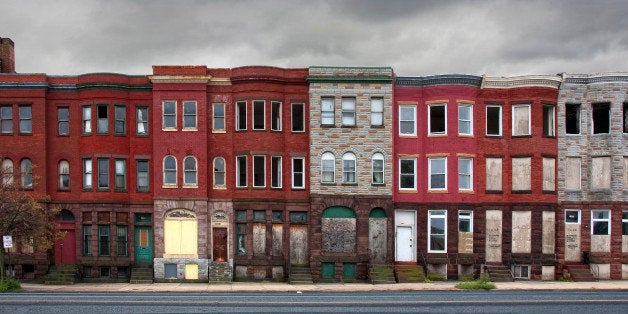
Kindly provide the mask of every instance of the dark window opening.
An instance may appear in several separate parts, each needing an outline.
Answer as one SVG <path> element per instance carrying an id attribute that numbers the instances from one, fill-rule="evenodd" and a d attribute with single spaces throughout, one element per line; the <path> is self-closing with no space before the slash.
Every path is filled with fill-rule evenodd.
<path id="1" fill-rule="evenodd" d="M 555 127 L 554 114 L 554 106 L 543 106 L 543 135 L 546 136 L 555 136 L 554 131 Z"/>
<path id="2" fill-rule="evenodd" d="M 446 134 L 446 116 L 445 118 L 446 108 L 443 104 L 438 106 L 429 106 L 430 114 L 430 134 Z"/>
<path id="3" fill-rule="evenodd" d="M 490 135 L 497 136 L 501 135 L 501 107 L 497 106 L 486 107 L 486 135 Z"/>
<path id="4" fill-rule="evenodd" d="M 265 102 L 263 101 L 254 101 L 253 104 L 253 129 L 256 130 L 264 130 L 265 128 Z"/>
<path id="5" fill-rule="evenodd" d="M 628 133 L 628 103 L 624 103 L 623 106 L 623 133 Z"/>
<path id="6" fill-rule="evenodd" d="M 592 108 L 593 128 L 593 134 L 601 134 L 610 133 L 610 104 L 594 104 Z"/>
<path id="7" fill-rule="evenodd" d="M 108 107 L 105 105 L 101 105 L 97 106 L 97 132 L 100 133 L 107 133 L 108 131 Z"/>
<path id="8" fill-rule="evenodd" d="M 292 131 L 295 132 L 300 132 L 304 131 L 304 105 L 302 104 L 292 104 L 292 116 L 291 114 L 292 122 Z"/>
<path id="9" fill-rule="evenodd" d="M 236 111 L 237 117 L 237 130 L 246 130 L 247 126 L 246 109 L 246 102 L 239 102 L 236 104 L 237 108 L 237 113 Z"/>
<path id="10" fill-rule="evenodd" d="M 566 115 L 565 113 L 566 120 L 566 125 L 565 123 L 566 130 L 566 134 L 580 134 L 580 104 L 566 104 Z"/>

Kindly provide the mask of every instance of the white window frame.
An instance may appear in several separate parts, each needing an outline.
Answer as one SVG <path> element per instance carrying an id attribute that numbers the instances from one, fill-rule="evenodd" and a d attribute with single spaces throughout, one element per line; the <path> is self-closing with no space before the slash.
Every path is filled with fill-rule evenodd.
<path id="1" fill-rule="evenodd" d="M 427 242 L 428 253 L 447 253 L 447 238 L 448 234 L 447 229 L 447 210 L 442 210 L 429 210 L 428 213 L 427 239 L 428 243 Z M 432 249 L 432 235 L 440 236 L 441 234 L 437 234 L 433 234 L 431 228 L 432 223 L 432 219 L 444 219 L 444 234 L 442 234 L 444 238 L 444 248 L 441 250 L 436 249 Z"/>
<path id="2" fill-rule="evenodd" d="M 282 156 L 271 156 L 271 184 L 271 188 L 274 188 L 278 189 L 282 188 L 283 182 L 282 178 L 283 172 L 282 173 L 283 160 Z M 274 183 L 272 179 L 272 178 L 276 176 L 277 178 L 277 184 Z M 278 164 L 276 166 L 275 161 L 278 160 Z"/>
<path id="3" fill-rule="evenodd" d="M 91 190 L 93 187 L 93 168 L 92 159 L 90 158 L 84 158 L 82 163 L 83 165 L 83 189 L 86 190 Z"/>
<path id="4" fill-rule="evenodd" d="M 226 108 L 225 103 L 213 103 L 212 106 L 212 131 L 225 131 L 226 129 Z M 222 107 L 222 115 L 217 115 L 216 110 L 217 107 Z M 216 127 L 216 121 L 221 121 L 222 127 L 220 128 Z"/>
<path id="5" fill-rule="evenodd" d="M 431 190 L 446 191 L 448 186 L 448 173 L 448 169 L 447 157 L 429 157 L 428 160 L 428 189 Z M 432 176 L 434 175 L 444 175 L 444 187 L 433 187 L 432 182 Z M 432 173 L 433 167 L 432 163 L 437 161 L 444 161 L 444 173 Z"/>
<path id="6" fill-rule="evenodd" d="M 248 165 L 248 159 L 246 155 L 239 155 L 241 156 L 236 156 L 236 188 L 245 188 L 247 187 L 248 175 L 247 171 Z M 244 169 L 241 169 L 241 165 L 240 164 L 241 160 L 244 160 Z M 244 174 L 244 181 L 246 182 L 241 182 L 242 174 Z"/>
<path id="7" fill-rule="evenodd" d="M 564 223 L 567 224 L 580 224 L 581 220 L 581 213 L 580 209 L 565 209 L 564 214 Z M 568 212 L 576 212 L 577 214 L 577 221 L 575 222 L 571 222 L 567 221 Z"/>
<path id="8" fill-rule="evenodd" d="M 513 137 L 516 136 L 530 136 L 531 134 L 531 105 L 529 104 L 518 104 L 512 106 L 512 114 L 511 112 L 512 119 L 511 128 L 512 126 L 511 132 Z M 521 134 L 516 134 L 516 129 L 515 124 L 516 126 L 515 113 L 517 108 L 527 108 L 527 116 L 528 120 L 527 127 L 527 131 Z"/>
<path id="9" fill-rule="evenodd" d="M 19 125 L 19 134 L 33 134 L 33 116 L 32 107 L 29 105 L 23 105 L 18 107 L 19 121 L 18 119 Z"/>
<path id="10" fill-rule="evenodd" d="M 242 131 L 247 130 L 248 126 L 248 108 L 247 101 L 237 101 L 235 107 L 235 127 L 236 131 Z M 240 120 L 242 120 L 241 114 L 244 114 L 243 121 L 244 125 L 243 128 L 240 124 Z M 244 108 L 244 112 L 242 113 L 240 112 L 240 108 Z"/>
<path id="11" fill-rule="evenodd" d="M 265 130 L 266 122 L 266 101 L 262 100 L 253 100 L 252 103 L 253 112 L 252 121 L 252 130 L 261 131 L 261 130 Z M 256 124 L 258 116 L 258 109 L 259 111 L 258 105 L 262 104 L 262 114 L 261 112 L 262 119 L 262 125 L 260 129 L 260 127 L 256 127 Z"/>
<path id="12" fill-rule="evenodd" d="M 110 183 L 110 162 L 109 158 L 98 158 L 96 159 L 97 163 L 97 189 L 100 190 L 109 190 L 111 186 Z M 101 185 L 101 176 L 106 176 L 107 182 L 106 180 L 106 185 Z M 101 160 L 102 161 L 106 162 L 101 164 Z M 105 165 L 105 167 L 101 167 L 101 165 Z"/>
<path id="13" fill-rule="evenodd" d="M 622 235 L 624 236 L 628 235 L 626 232 L 627 228 L 626 227 L 628 224 L 628 211 L 624 210 L 622 212 Z"/>
<path id="14" fill-rule="evenodd" d="M 82 134 L 91 134 L 92 132 L 92 120 L 91 116 L 92 114 L 91 105 L 83 105 L 82 108 Z"/>
<path id="15" fill-rule="evenodd" d="M 468 136 L 472 136 L 473 134 L 473 104 L 465 103 L 458 103 L 458 134 L 461 135 Z M 469 132 L 465 133 L 461 131 L 461 127 L 460 127 L 462 123 L 468 123 L 469 125 Z M 461 116 L 461 109 L 464 109 L 468 110 L 469 115 L 469 119 L 463 119 Z"/>
<path id="16" fill-rule="evenodd" d="M 60 135 L 66 135 L 66 136 L 70 134 L 70 112 L 69 107 L 61 106 L 62 107 L 57 107 L 57 118 L 58 116 L 57 125 L 57 134 Z M 66 117 L 62 118 L 60 113 L 63 111 L 67 112 L 66 113 Z M 67 131 L 62 131 L 62 129 L 61 125 L 66 125 L 67 127 L 66 126 Z"/>
<path id="17" fill-rule="evenodd" d="M 371 118 L 370 120 L 371 126 L 375 126 L 379 127 L 384 125 L 384 98 L 382 97 L 372 97 L 370 102 L 371 114 Z M 379 118 L 379 123 L 376 122 L 378 116 Z M 381 109 L 376 107 L 381 106 Z"/>
<path id="18" fill-rule="evenodd" d="M 346 184 L 352 184 L 357 183 L 357 158 L 355 154 L 351 152 L 348 152 L 342 155 L 342 182 Z M 347 166 L 346 162 L 352 164 L 352 168 Z M 353 180 L 350 180 L 352 176 Z"/>
<path id="19" fill-rule="evenodd" d="M 376 153 L 372 155 L 372 168 L 371 170 L 372 184 L 385 184 L 385 158 L 383 154 L 381 153 Z M 381 175 L 381 182 L 376 182 L 375 178 L 377 173 Z M 380 169 L 376 169 L 376 161 L 381 162 L 381 171 Z"/>
<path id="20" fill-rule="evenodd" d="M 123 191 L 127 190 L 127 171 L 126 160 L 124 159 L 115 159 L 114 162 L 114 187 L 116 190 Z M 122 184 L 121 187 L 118 183 L 118 178 L 121 177 L 122 179 Z"/>
<path id="21" fill-rule="evenodd" d="M 301 157 L 293 157 L 292 160 L 292 188 L 295 189 L 304 189 L 305 187 L 305 158 Z M 295 171 L 295 167 L 296 161 L 300 161 L 301 165 L 301 171 L 299 172 Z M 296 174 L 301 174 L 301 184 L 297 184 L 297 180 L 295 179 L 295 175 L 298 175 Z"/>
<path id="22" fill-rule="evenodd" d="M 109 105 L 107 104 L 97 104 L 96 107 L 97 125 L 97 129 L 96 133 L 99 134 L 108 134 L 109 132 Z M 101 108 L 105 108 L 104 112 L 107 116 L 103 118 L 100 116 L 101 110 Z M 102 125 L 101 122 L 105 122 Z"/>
<path id="23" fill-rule="evenodd" d="M 271 101 L 271 130 L 274 131 L 282 131 L 282 102 L 276 101 Z M 275 118 L 275 106 L 278 106 L 277 115 Z"/>
<path id="24" fill-rule="evenodd" d="M 399 108 L 399 136 L 415 136 L 417 135 L 416 106 L 417 105 L 400 105 Z M 413 127 L 412 129 L 412 133 L 402 133 L 402 125 L 403 121 L 407 123 L 412 122 Z M 412 112 L 412 120 L 404 119 L 401 113 L 403 109 L 410 109 Z"/>
<path id="25" fill-rule="evenodd" d="M 513 264 L 512 266 L 512 270 L 513 278 L 518 279 L 530 279 L 530 268 L 531 268 L 529 264 Z M 525 268 L 525 273 L 524 271 Z"/>
<path id="26" fill-rule="evenodd" d="M 138 135 L 145 136 L 149 134 L 149 108 L 146 106 L 138 106 L 135 108 L 136 112 L 136 135 Z M 145 118 L 142 113 L 143 109 L 146 113 L 146 114 Z M 142 133 L 141 129 L 145 129 Z"/>
<path id="27" fill-rule="evenodd" d="M 198 128 L 198 109 L 197 102 L 195 101 L 183 101 L 183 120 L 182 122 L 183 126 L 183 130 L 189 130 L 196 131 Z M 192 117 L 193 115 L 194 120 L 193 125 L 187 125 L 186 121 L 186 117 Z M 186 109 L 188 106 L 192 106 L 193 110 L 194 108 L 194 113 L 186 113 Z"/>
<path id="28" fill-rule="evenodd" d="M 162 103 L 162 130 L 167 131 L 172 131 L 177 129 L 177 102 L 172 100 L 164 100 Z M 174 114 L 166 114 L 166 105 L 171 103 L 174 107 Z M 174 116 L 174 125 L 172 126 L 166 126 L 166 117 L 171 117 Z"/>
<path id="29" fill-rule="evenodd" d="M 416 158 L 399 158 L 399 190 L 414 191 L 417 189 L 417 175 Z M 405 161 L 411 161 L 413 166 L 413 171 L 410 175 L 410 173 L 404 173 L 402 172 L 402 168 L 401 164 Z M 413 182 L 413 186 L 409 188 L 407 186 L 406 188 L 402 187 L 402 177 L 412 176 Z"/>
<path id="30" fill-rule="evenodd" d="M 321 100 L 321 125 L 326 126 L 334 126 L 335 124 L 335 98 L 331 97 L 322 97 Z M 331 116 L 325 117 L 326 114 Z"/>
<path id="31" fill-rule="evenodd" d="M 595 232 L 595 226 L 596 222 L 600 222 L 604 223 L 604 221 L 607 225 L 607 234 L 596 234 L 599 235 L 610 235 L 611 233 L 611 211 L 607 209 L 597 209 L 595 210 L 591 210 L 591 235 L 597 235 L 593 232 Z M 597 213 L 606 213 L 607 217 L 608 218 L 596 218 L 595 215 Z"/>
<path id="32" fill-rule="evenodd" d="M 198 161 L 196 157 L 191 155 L 189 155 L 183 158 L 183 185 L 187 187 L 194 187 L 198 186 Z M 195 163 L 193 164 L 194 168 L 192 169 L 188 169 L 187 166 L 186 161 L 191 159 Z M 188 182 L 187 177 L 188 173 L 193 173 L 193 182 Z"/>
<path id="33" fill-rule="evenodd" d="M 126 105 L 122 104 L 118 104 L 114 105 L 114 133 L 118 135 L 122 135 L 126 134 L 127 129 L 126 124 Z M 118 125 L 120 125 L 122 129 L 123 130 L 118 130 Z M 121 114 L 121 116 L 118 115 Z"/>
<path id="34" fill-rule="evenodd" d="M 2 173 L 2 185 L 3 187 L 7 187 L 11 186 L 14 182 L 14 168 L 12 159 L 4 158 L 2 162 L 2 167 L 0 170 Z"/>
<path id="35" fill-rule="evenodd" d="M 262 155 L 253 155 L 252 158 L 253 175 L 252 180 L 252 186 L 255 188 L 262 188 L 266 187 L 266 156 Z M 262 161 L 261 173 L 263 180 L 262 184 L 260 185 L 256 183 L 256 176 L 260 170 L 258 166 L 256 165 L 256 161 L 260 161 L 260 157 Z"/>
<path id="36" fill-rule="evenodd" d="M 491 105 L 486 105 L 485 124 L 485 135 L 488 137 L 497 137 L 502 136 L 503 132 L 503 110 L 502 105 L 496 104 L 489 104 Z M 499 110 L 499 122 L 498 120 L 499 128 L 499 133 L 497 134 L 489 134 L 488 131 L 488 122 L 489 124 L 488 115 L 488 108 L 498 108 Z"/>
<path id="37" fill-rule="evenodd" d="M 292 103 L 291 106 L 291 131 L 295 133 L 301 133 L 305 132 L 305 104 L 303 103 Z M 300 129 L 295 129 L 295 119 L 294 121 L 295 113 L 295 106 L 300 106 L 301 108 L 301 122 Z"/>
<path id="38" fill-rule="evenodd" d="M 464 191 L 473 191 L 473 158 L 471 157 L 459 157 L 458 160 L 458 186 L 459 190 Z M 469 187 L 462 187 L 461 184 L 461 179 L 459 179 L 463 176 L 468 177 Z M 469 171 L 467 172 L 469 173 L 462 173 L 461 170 L 461 165 L 464 163 L 468 162 L 468 169 L 464 169 Z"/>
<path id="39" fill-rule="evenodd" d="M 150 189 L 150 169 L 149 160 L 147 159 L 139 159 L 137 160 L 136 161 L 136 190 L 139 192 L 148 192 Z M 146 171 L 140 171 L 139 166 L 140 163 L 145 163 L 146 165 Z M 140 181 L 144 176 L 146 180 L 146 185 L 140 185 Z"/>
<path id="40" fill-rule="evenodd" d="M 431 104 L 428 104 L 428 114 L 427 118 L 428 122 L 427 131 L 428 131 L 428 135 L 447 135 L 447 103 L 435 103 Z M 438 107 L 443 107 L 444 113 L 443 119 L 445 120 L 443 121 L 444 127 L 444 131 L 440 132 L 432 132 L 431 127 L 432 123 L 432 119 L 431 114 L 433 108 L 437 108 Z"/>
<path id="41" fill-rule="evenodd" d="M 330 152 L 326 152 L 321 155 L 321 183 L 335 183 L 335 155 Z M 325 180 L 325 174 L 331 174 L 331 180 Z M 326 163 L 331 163 L 329 164 L 333 167 L 330 169 L 326 169 Z"/>
<path id="42" fill-rule="evenodd" d="M 162 173 L 163 186 L 168 187 L 170 187 L 177 186 L 178 178 L 178 168 L 177 161 L 176 157 L 175 157 L 171 155 L 167 155 L 162 159 L 163 175 Z M 174 161 L 174 169 L 167 169 L 166 166 L 166 161 L 170 156 Z M 174 182 L 167 182 L 166 177 L 166 173 L 172 172 L 173 170 L 174 172 Z"/>
<path id="43" fill-rule="evenodd" d="M 218 156 L 220 157 L 215 157 L 213 161 L 213 186 L 215 189 L 218 188 L 225 188 L 226 186 L 226 160 L 222 157 Z M 217 184 L 216 181 L 217 175 L 222 175 L 222 184 Z M 222 162 L 222 169 L 218 169 L 217 165 L 216 164 L 220 159 Z"/>
<path id="44" fill-rule="evenodd" d="M 473 211 L 471 210 L 459 210 L 458 213 L 458 232 L 464 232 L 473 233 Z M 460 228 L 460 222 L 462 222 L 463 221 L 469 221 L 469 231 L 461 231 Z"/>
<path id="45" fill-rule="evenodd" d="M 356 97 L 343 97 L 341 100 L 342 122 L 342 126 L 347 126 L 352 127 L 357 125 L 356 110 Z"/>
<path id="46" fill-rule="evenodd" d="M 64 159 L 59 161 L 58 165 L 59 177 L 59 190 L 69 190 L 70 188 L 70 170 L 69 161 Z M 64 184 L 64 181 L 67 181 L 67 184 Z"/>
<path id="47" fill-rule="evenodd" d="M 550 137 L 555 137 L 556 135 L 556 106 L 552 105 L 548 105 L 546 104 L 542 106 L 543 112 L 543 136 Z M 546 110 L 549 110 L 549 112 L 546 116 Z"/>

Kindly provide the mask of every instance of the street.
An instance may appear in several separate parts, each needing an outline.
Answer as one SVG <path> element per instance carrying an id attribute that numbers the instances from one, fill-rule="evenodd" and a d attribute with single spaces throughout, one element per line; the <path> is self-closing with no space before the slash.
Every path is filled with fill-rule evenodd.
<path id="1" fill-rule="evenodd" d="M 428 292 L 388 292 L 330 293 L 314 292 L 292 293 L 120 293 L 10 293 L 0 294 L 0 313 L 163 313 L 184 312 L 189 313 L 288 312 L 328 312 L 415 313 L 419 312 L 442 313 L 462 312 L 469 313 L 584 313 L 588 312 L 605 313 L 625 313 L 628 309 L 628 291 L 481 291 L 477 292 L 465 291 L 432 291 Z"/>

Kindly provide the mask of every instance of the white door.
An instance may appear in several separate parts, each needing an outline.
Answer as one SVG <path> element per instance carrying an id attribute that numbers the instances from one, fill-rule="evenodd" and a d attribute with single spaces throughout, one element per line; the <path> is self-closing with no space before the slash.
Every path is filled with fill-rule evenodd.
<path id="1" fill-rule="evenodd" d="M 414 261 L 414 254 L 413 235 L 411 226 L 396 226 L 396 261 L 402 261 L 400 262 L 409 261 Z"/>

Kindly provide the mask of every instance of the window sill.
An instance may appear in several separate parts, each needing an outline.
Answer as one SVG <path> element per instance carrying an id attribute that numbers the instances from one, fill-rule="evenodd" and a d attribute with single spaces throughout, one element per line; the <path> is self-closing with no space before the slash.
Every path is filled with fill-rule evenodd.
<path id="1" fill-rule="evenodd" d="M 446 137 L 449 136 L 445 133 L 446 134 L 434 133 L 428 133 L 427 137 Z"/>
<path id="2" fill-rule="evenodd" d="M 224 129 L 212 129 L 212 133 L 223 134 L 227 133 L 226 132 L 226 130 Z"/>
<path id="3" fill-rule="evenodd" d="M 193 189 L 198 188 L 198 185 L 185 185 L 185 183 L 182 187 L 182 188 L 189 189 Z"/>
<path id="4" fill-rule="evenodd" d="M 419 192 L 415 189 L 399 189 L 398 192 L 402 194 L 415 194 Z"/>
<path id="5" fill-rule="evenodd" d="M 120 193 L 124 193 L 129 192 L 125 189 L 116 189 L 113 191 Z"/>
<path id="6" fill-rule="evenodd" d="M 293 187 L 290 189 L 294 190 L 299 191 L 304 191 L 305 189 L 305 187 Z"/>
<path id="7" fill-rule="evenodd" d="M 499 190 L 489 190 L 485 191 L 485 194 L 503 194 L 503 191 Z"/>
<path id="8" fill-rule="evenodd" d="M 335 186 L 338 185 L 334 182 L 321 182 L 321 185 L 324 186 Z"/>
<path id="9" fill-rule="evenodd" d="M 216 190 L 225 190 L 227 189 L 226 186 L 213 186 L 213 189 Z"/>
<path id="10" fill-rule="evenodd" d="M 71 135 L 69 134 L 57 134 L 57 137 L 68 137 Z"/>
<path id="11" fill-rule="evenodd" d="M 305 130 L 291 130 L 292 133 L 305 133 Z"/>
<path id="12" fill-rule="evenodd" d="M 500 134 L 501 135 L 494 135 L 486 134 L 486 137 L 489 138 L 498 139 L 504 137 Z"/>
<path id="13" fill-rule="evenodd" d="M 89 188 L 85 188 L 85 187 L 81 190 L 84 192 L 92 192 L 93 189 L 91 187 Z"/>
<path id="14" fill-rule="evenodd" d="M 236 186 L 236 190 L 246 190 L 249 188 L 246 186 Z"/>
<path id="15" fill-rule="evenodd" d="M 253 132 L 264 132 L 267 130 L 265 129 L 252 129 Z"/>
<path id="16" fill-rule="evenodd" d="M 556 136 L 554 135 L 544 135 L 541 137 L 551 139 L 556 139 Z"/>
<path id="17" fill-rule="evenodd" d="M 144 133 L 140 134 L 136 134 L 136 137 L 149 137 L 149 134 L 147 133 Z"/>
<path id="18" fill-rule="evenodd" d="M 530 190 L 512 190 L 511 194 L 530 194 L 533 192 Z"/>
<path id="19" fill-rule="evenodd" d="M 334 128 L 335 126 L 335 124 L 321 124 L 320 127 L 323 128 Z"/>
<path id="20" fill-rule="evenodd" d="M 137 193 L 148 193 L 151 191 L 148 189 L 144 190 L 136 190 Z"/>
<path id="21" fill-rule="evenodd" d="M 58 189 L 57 192 L 61 193 L 66 192 L 70 192 L 70 189 Z"/>
<path id="22" fill-rule="evenodd" d="M 345 128 L 357 128 L 357 125 L 343 125 L 340 127 Z"/>
<path id="23" fill-rule="evenodd" d="M 345 186 L 358 186 L 358 183 L 349 182 L 347 183 L 344 182 L 340 185 Z"/>
<path id="24" fill-rule="evenodd" d="M 556 191 L 548 190 L 543 190 L 542 193 L 545 194 L 557 194 Z"/>
<path id="25" fill-rule="evenodd" d="M 18 133 L 18 135 L 23 136 L 33 136 L 33 133 L 20 133 L 22 132 Z"/>
<path id="26" fill-rule="evenodd" d="M 370 185 L 374 186 L 379 187 L 384 187 L 387 185 L 384 183 L 373 183 Z"/>
<path id="27" fill-rule="evenodd" d="M 101 133 L 96 133 L 97 136 L 107 136 L 110 134 L 108 132 L 105 132 Z"/>
<path id="28" fill-rule="evenodd" d="M 444 189 L 443 190 L 437 189 L 428 189 L 427 193 L 440 194 L 444 194 L 449 193 L 448 190 Z"/>
<path id="29" fill-rule="evenodd" d="M 180 131 L 187 132 L 195 132 L 199 130 L 196 128 L 184 128 Z"/>
<path id="30" fill-rule="evenodd" d="M 253 188 L 252 186 L 253 190 L 266 190 L 266 187 L 264 186 L 253 186 Z"/>
<path id="31" fill-rule="evenodd" d="M 466 138 L 474 138 L 474 135 L 472 134 L 458 134 L 459 137 Z"/>
<path id="32" fill-rule="evenodd" d="M 462 194 L 475 194 L 474 190 L 459 190 L 459 193 Z"/>
<path id="33" fill-rule="evenodd" d="M 175 128 L 162 128 L 162 131 L 169 132 L 177 131 L 177 129 Z"/>
<path id="34" fill-rule="evenodd" d="M 176 185 L 163 185 L 162 188 L 167 189 L 174 189 L 179 187 Z"/>
<path id="35" fill-rule="evenodd" d="M 419 137 L 415 134 L 399 134 L 399 137 L 402 138 L 417 138 Z"/>
<path id="36" fill-rule="evenodd" d="M 373 128 L 378 129 L 383 129 L 386 127 L 383 125 L 372 125 L 369 127 Z"/>
<path id="37" fill-rule="evenodd" d="M 515 135 L 513 133 L 512 138 L 532 138 L 532 135 L 531 134 Z"/>
<path id="38" fill-rule="evenodd" d="M 128 136 L 125 132 L 124 134 L 122 133 L 115 133 L 114 136 L 120 137 L 124 137 Z"/>

